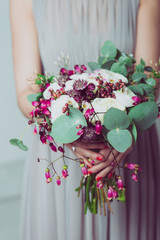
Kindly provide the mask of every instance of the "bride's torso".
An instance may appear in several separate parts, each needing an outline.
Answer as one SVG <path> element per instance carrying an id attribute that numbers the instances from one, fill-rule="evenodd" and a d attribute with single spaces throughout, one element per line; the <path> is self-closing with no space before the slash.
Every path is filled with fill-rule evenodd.
<path id="1" fill-rule="evenodd" d="M 44 69 L 50 72 L 57 71 L 56 67 L 54 63 L 62 51 L 63 51 L 65 55 L 69 54 L 70 58 L 70 64 L 73 68 L 73 64 L 85 64 L 89 61 L 97 61 L 100 46 L 107 40 L 113 41 L 118 48 L 128 53 L 130 53 L 134 51 L 136 36 L 136 24 L 137 12 L 139 4 L 139 0 L 33 0 L 33 11 L 38 33 L 40 53 Z"/>

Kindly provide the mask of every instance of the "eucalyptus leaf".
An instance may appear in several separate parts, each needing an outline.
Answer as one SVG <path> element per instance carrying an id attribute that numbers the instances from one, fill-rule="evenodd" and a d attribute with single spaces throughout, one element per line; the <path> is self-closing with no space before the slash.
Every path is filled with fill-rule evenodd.
<path id="1" fill-rule="evenodd" d="M 11 144 L 18 147 L 19 148 L 24 151 L 28 151 L 28 147 L 26 145 L 25 146 L 21 140 L 14 138 L 12 139 L 10 139 L 10 144 Z"/>
<path id="2" fill-rule="evenodd" d="M 98 58 L 98 62 L 101 67 L 107 60 L 107 57 L 105 56 L 101 56 Z"/>
<path id="3" fill-rule="evenodd" d="M 147 129 L 153 125 L 158 115 L 158 108 L 156 103 L 152 101 L 147 101 L 149 102 L 146 102 L 139 104 L 131 109 L 129 113 L 129 116 L 135 124 L 137 128 L 143 131 L 147 130 Z"/>
<path id="4" fill-rule="evenodd" d="M 141 65 L 145 66 L 145 62 L 141 57 L 140 61 Z"/>
<path id="5" fill-rule="evenodd" d="M 156 81 L 152 78 L 148 78 L 145 82 L 149 85 L 153 87 L 156 86 Z"/>
<path id="6" fill-rule="evenodd" d="M 98 63 L 94 62 L 88 62 L 88 66 L 90 67 L 91 71 L 97 70 L 101 68 L 101 67 Z"/>
<path id="7" fill-rule="evenodd" d="M 36 101 L 39 94 L 31 94 L 27 96 L 27 100 L 31 103 L 34 101 Z"/>
<path id="8" fill-rule="evenodd" d="M 144 66 L 140 64 L 139 63 L 136 67 L 136 71 L 138 72 L 142 72 L 143 74 L 144 70 Z"/>
<path id="9" fill-rule="evenodd" d="M 80 130 L 76 128 L 78 125 L 87 126 L 87 123 L 85 118 L 81 112 L 77 109 L 75 108 L 69 107 L 69 116 L 66 116 L 66 114 L 64 114 L 57 118 L 52 125 L 52 129 L 50 134 L 54 139 L 56 141 L 63 144 L 68 143 L 75 141 L 80 137 L 77 133 Z"/>
<path id="10" fill-rule="evenodd" d="M 148 94 L 149 100 L 151 101 L 155 101 L 155 95 L 151 94 Z"/>
<path id="11" fill-rule="evenodd" d="M 142 84 L 144 83 L 140 84 L 139 83 L 139 87 L 143 88 L 144 91 L 146 95 L 150 94 L 154 94 L 154 88 L 153 87 L 146 84 Z"/>
<path id="12" fill-rule="evenodd" d="M 133 121 L 132 126 L 132 134 L 134 142 L 135 143 L 136 143 L 137 137 L 137 131 L 136 126 Z"/>
<path id="13" fill-rule="evenodd" d="M 109 60 L 104 63 L 101 67 L 103 69 L 105 69 L 110 70 L 111 66 L 117 61 L 115 60 L 111 59 L 113 60 Z"/>
<path id="14" fill-rule="evenodd" d="M 24 151 L 28 151 L 28 147 L 26 145 L 25 146 L 21 140 L 20 144 L 19 142 L 17 146 L 20 148 L 20 149 Z"/>
<path id="15" fill-rule="evenodd" d="M 148 72 L 152 72 L 153 70 L 154 69 L 150 66 L 146 66 L 145 65 L 144 70 Z"/>
<path id="16" fill-rule="evenodd" d="M 116 63 L 118 62 L 114 63 L 112 64 L 114 65 L 112 65 L 110 70 L 116 73 L 122 74 L 123 76 L 127 76 L 127 70 L 125 66 L 120 64 L 121 63 Z"/>
<path id="17" fill-rule="evenodd" d="M 9 142 L 11 142 L 9 143 L 15 146 L 19 146 L 18 145 L 21 141 L 21 140 L 14 138 L 12 140 L 11 138 Z"/>
<path id="18" fill-rule="evenodd" d="M 132 65 L 132 61 L 131 58 L 125 55 L 122 55 L 118 60 L 121 65 L 125 65 L 129 67 Z"/>
<path id="19" fill-rule="evenodd" d="M 142 87 L 138 85 L 131 85 L 126 87 L 128 87 L 128 88 L 136 94 L 144 96 L 142 95 L 144 95 L 144 91 Z"/>
<path id="20" fill-rule="evenodd" d="M 139 83 L 142 79 L 146 79 L 147 78 L 146 74 L 145 74 L 141 72 L 136 72 L 132 74 L 132 80 L 135 82 Z"/>
<path id="21" fill-rule="evenodd" d="M 101 54 L 107 57 L 107 59 L 111 59 L 115 58 L 117 54 L 117 50 L 113 43 L 110 41 L 106 41 L 103 46 L 102 46 L 100 50 Z"/>
<path id="22" fill-rule="evenodd" d="M 117 128 L 117 129 L 112 130 L 107 134 L 107 138 L 109 142 L 113 147 L 114 148 L 119 152 L 124 152 L 131 146 L 132 142 L 132 137 L 130 133 L 127 129 L 121 129 Z"/>
<path id="23" fill-rule="evenodd" d="M 123 129 L 128 128 L 130 123 L 130 120 L 127 114 L 124 112 L 116 108 L 112 108 L 114 107 L 110 108 L 105 114 L 104 117 L 104 121 L 103 123 L 106 128 L 110 130 L 117 129 L 115 128 Z"/>

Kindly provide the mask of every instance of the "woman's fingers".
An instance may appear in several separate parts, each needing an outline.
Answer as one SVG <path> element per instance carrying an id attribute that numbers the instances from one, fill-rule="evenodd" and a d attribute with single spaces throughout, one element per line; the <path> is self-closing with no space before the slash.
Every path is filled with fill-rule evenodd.
<path id="1" fill-rule="evenodd" d="M 99 172 L 96 176 L 96 179 L 98 179 L 106 177 L 110 172 L 115 170 L 116 166 L 116 164 L 114 161 L 115 165 L 113 164 L 114 165 L 110 164 L 115 160 L 112 158 L 109 159 L 111 160 L 107 161 L 111 163 L 108 165 L 100 171 Z M 117 157 L 116 155 L 116 160 L 119 165 L 131 151 L 132 147 L 131 147 L 129 148 L 123 153 L 118 153 Z"/>
<path id="2" fill-rule="evenodd" d="M 66 146 L 77 156 L 76 154 L 79 154 L 83 159 L 83 157 L 93 159 L 91 160 L 97 161 L 95 160 L 99 161 L 103 161 L 104 160 L 104 156 L 103 156 L 100 154 L 96 152 L 92 151 L 87 148 L 87 149 L 82 147 L 81 145 L 77 145 L 72 143 L 66 144 Z M 72 147 L 74 146 L 75 147 L 75 151 L 73 151 Z"/>

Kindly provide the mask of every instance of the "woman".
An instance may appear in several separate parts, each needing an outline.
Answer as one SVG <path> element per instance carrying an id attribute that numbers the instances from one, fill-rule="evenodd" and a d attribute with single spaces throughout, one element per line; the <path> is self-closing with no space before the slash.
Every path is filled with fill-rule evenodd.
<path id="1" fill-rule="evenodd" d="M 75 1 L 67 0 L 50 0 L 46 1 L 38 0 L 11 0 L 11 18 L 13 42 L 13 54 L 15 78 L 18 104 L 23 114 L 28 117 L 31 110 L 31 105 L 27 102 L 26 96 L 37 91 L 35 87 L 29 84 L 26 80 L 31 76 L 34 69 L 39 73 L 43 71 L 52 72 L 58 72 L 57 67 L 53 63 L 62 50 L 65 55 L 70 54 L 70 67 L 77 63 L 84 64 L 91 60 L 97 60 L 99 47 L 107 40 L 113 41 L 118 48 L 129 53 L 134 52 L 137 62 L 142 57 L 147 62 L 157 62 L 160 54 L 160 46 L 158 36 L 160 35 L 159 22 L 160 18 L 159 13 L 160 1 L 158 0 L 137 0 L 99 0 L 79 0 Z M 56 239 L 59 240 L 82 239 L 86 240 L 97 239 L 122 239 L 126 240 L 139 239 L 143 240 L 150 239 L 160 239 L 160 233 L 157 227 L 160 220 L 157 210 L 160 211 L 157 200 L 160 200 L 159 192 L 155 200 L 148 193 L 148 189 L 144 188 L 146 183 L 152 190 L 152 194 L 155 195 L 155 186 L 154 181 L 157 182 L 159 174 L 157 172 L 158 164 L 158 155 L 154 153 L 155 145 L 151 146 L 151 138 L 156 138 L 154 128 L 143 136 L 139 136 L 139 143 L 130 156 L 131 161 L 137 159 L 144 169 L 140 183 L 135 185 L 127 179 L 128 189 L 128 198 L 127 205 L 115 204 L 114 209 L 114 213 L 109 222 L 109 217 L 93 216 L 89 213 L 84 217 L 82 208 L 83 195 L 78 200 L 74 190 L 78 186 L 81 175 L 77 165 L 69 162 L 69 179 L 58 188 L 55 184 L 45 185 L 44 180 L 44 170 L 46 166 L 45 161 L 37 164 L 36 160 L 38 156 L 52 160 L 56 158 L 57 154 L 49 151 L 47 146 L 42 146 L 38 139 L 35 138 L 33 145 L 28 158 L 28 166 L 26 176 L 26 182 L 23 206 L 22 232 L 21 239 L 26 240 Z M 84 158 L 88 165 L 86 157 L 90 157 L 95 160 L 97 164 L 89 169 L 93 173 L 97 173 L 96 178 L 104 177 L 113 169 L 109 164 L 113 161 L 112 156 L 108 157 L 108 149 L 104 148 L 103 144 L 84 144 L 78 141 L 66 146 L 67 155 L 74 157 L 71 147 L 76 146 L 75 156 Z M 118 161 L 122 161 L 130 151 L 132 149 L 128 149 L 124 154 L 115 152 Z M 57 167 L 61 170 L 61 162 L 57 162 Z M 149 174 L 151 180 L 148 184 L 147 174 Z M 98 154 L 90 149 L 99 149 Z M 147 154 L 145 154 L 145 147 L 147 147 Z M 143 160 L 145 163 L 143 167 Z"/>

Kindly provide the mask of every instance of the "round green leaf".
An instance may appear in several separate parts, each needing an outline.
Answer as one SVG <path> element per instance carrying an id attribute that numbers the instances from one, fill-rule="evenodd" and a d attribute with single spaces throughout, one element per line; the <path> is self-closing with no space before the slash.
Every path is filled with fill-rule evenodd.
<path id="1" fill-rule="evenodd" d="M 146 95 L 150 94 L 154 94 L 154 88 L 153 87 L 148 85 L 149 84 L 142 84 L 144 83 L 137 85 L 142 88 L 143 88 L 144 91 Z"/>
<path id="2" fill-rule="evenodd" d="M 147 84 L 153 87 L 156 86 L 156 81 L 152 78 L 148 78 L 146 81 Z"/>
<path id="3" fill-rule="evenodd" d="M 77 126 L 78 125 L 87 126 L 87 123 L 85 118 L 81 112 L 78 109 L 69 107 L 69 116 L 63 115 L 62 115 L 56 119 L 52 125 L 52 129 L 50 134 L 54 139 L 56 141 L 59 143 L 64 143 L 62 144 L 69 143 L 75 141 L 80 137 L 77 133 L 80 130 L 76 128 Z"/>
<path id="4" fill-rule="evenodd" d="M 107 138 L 109 142 L 113 147 L 114 148 L 119 152 L 124 152 L 131 146 L 132 142 L 132 137 L 129 131 L 125 129 L 114 129 L 116 130 L 112 130 L 108 133 Z"/>
<path id="5" fill-rule="evenodd" d="M 109 60 L 105 62 L 101 67 L 104 69 L 110 70 L 111 66 L 117 61 L 115 60 Z"/>
<path id="6" fill-rule="evenodd" d="M 105 56 L 109 59 L 115 58 L 117 54 L 117 50 L 113 43 L 110 41 L 106 41 L 103 46 L 102 46 L 100 50 L 101 54 Z"/>
<path id="7" fill-rule="evenodd" d="M 101 67 L 107 60 L 107 57 L 105 56 L 101 56 L 98 58 L 98 62 Z"/>
<path id="8" fill-rule="evenodd" d="M 123 76 L 127 76 L 127 70 L 125 66 L 120 64 L 121 63 L 114 63 L 111 67 L 111 69 L 110 70 L 116 73 L 122 74 Z"/>
<path id="9" fill-rule="evenodd" d="M 127 114 L 124 112 L 116 108 L 111 108 L 105 113 L 104 117 L 104 121 L 103 123 L 106 128 L 110 130 L 117 129 L 115 128 L 123 129 L 128 128 L 129 124 L 130 124 L 130 120 Z"/>
<path id="10" fill-rule="evenodd" d="M 122 55 L 118 60 L 121 65 L 125 65 L 130 67 L 132 65 L 132 61 L 130 57 L 129 57 L 124 54 L 123 53 L 123 57 Z"/>
<path id="11" fill-rule="evenodd" d="M 31 103 L 34 101 L 36 101 L 38 96 L 40 95 L 38 94 L 31 94 L 27 96 L 27 100 Z"/>
<path id="12" fill-rule="evenodd" d="M 136 94 L 144 96 L 142 95 L 144 95 L 144 91 L 143 88 L 138 85 L 131 85 L 127 87 Z"/>
<path id="13" fill-rule="evenodd" d="M 132 74 L 132 80 L 135 82 L 140 82 L 142 78 L 143 79 L 146 79 L 147 78 L 146 74 L 145 74 L 141 72 L 136 72 Z"/>
<path id="14" fill-rule="evenodd" d="M 130 118 L 133 120 L 136 126 L 137 127 L 141 130 L 144 131 L 146 130 L 153 125 L 158 115 L 158 108 L 156 103 L 152 101 L 148 101 L 140 104 L 132 108 L 129 113 Z"/>
<path id="15" fill-rule="evenodd" d="M 94 62 L 88 62 L 88 66 L 90 67 L 91 71 L 93 71 L 101 68 L 101 67 L 98 63 Z"/>

